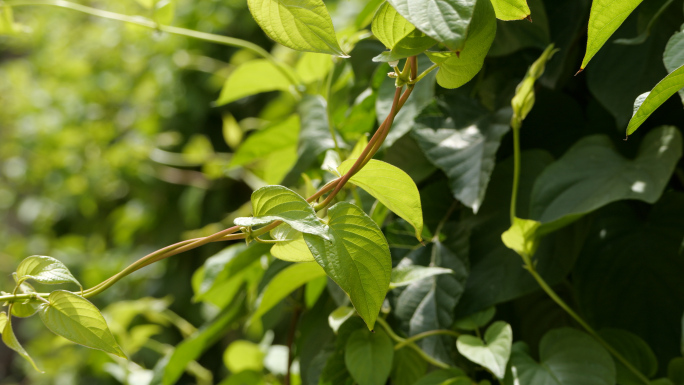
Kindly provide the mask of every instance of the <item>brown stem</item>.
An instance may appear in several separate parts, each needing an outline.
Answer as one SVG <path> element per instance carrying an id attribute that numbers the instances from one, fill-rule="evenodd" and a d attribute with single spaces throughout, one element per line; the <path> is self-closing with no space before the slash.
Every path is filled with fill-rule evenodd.
<path id="1" fill-rule="evenodd" d="M 294 308 L 290 326 L 288 333 L 287 339 L 288 355 L 288 362 L 286 375 L 284 381 L 284 385 L 291 385 L 291 369 L 292 363 L 294 359 L 293 348 L 295 337 L 297 324 L 300 316 L 302 312 L 302 307 L 298 304 Z"/>

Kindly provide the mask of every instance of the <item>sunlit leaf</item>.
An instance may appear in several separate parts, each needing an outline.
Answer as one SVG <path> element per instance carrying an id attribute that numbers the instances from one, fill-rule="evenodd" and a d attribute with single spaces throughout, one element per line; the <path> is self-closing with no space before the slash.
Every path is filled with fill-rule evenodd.
<path id="1" fill-rule="evenodd" d="M 525 18 L 530 15 L 530 9 L 527 4 L 527 0 L 491 0 L 497 18 L 501 20 L 520 20 Z"/>
<path id="2" fill-rule="evenodd" d="M 70 292 L 58 290 L 51 293 L 48 298 L 49 303 L 41 307 L 39 315 L 46 327 L 56 334 L 76 343 L 87 347 L 104 351 L 122 357 L 126 357 L 111 333 L 104 318 L 98 309 L 86 299 Z"/>
<path id="3" fill-rule="evenodd" d="M 415 229 L 416 237 L 420 240 L 423 227 L 423 216 L 421 202 L 417 186 L 411 178 L 402 170 L 392 165 L 372 158 L 364 167 L 351 177 L 350 182 L 362 188 L 396 214 L 412 225 Z M 357 159 L 347 159 L 337 169 L 342 175 L 348 172 Z"/>
<path id="4" fill-rule="evenodd" d="M 38 310 L 40 306 L 40 303 L 36 301 L 27 301 L 25 302 L 14 302 L 12 310 L 12 316 L 22 318 L 29 317 L 35 314 Z M 22 282 L 19 288 L 19 292 L 25 294 L 31 293 L 35 293 L 36 291 L 31 285 L 26 282 Z"/>
<path id="5" fill-rule="evenodd" d="M 535 95 L 534 86 L 536 81 L 541 77 L 544 72 L 546 64 L 558 50 L 551 43 L 544 51 L 536 61 L 529 68 L 523 81 L 517 86 L 515 95 L 511 101 L 514 115 L 512 124 L 514 127 L 519 126 L 529 113 L 534 105 L 535 101 Z"/>
<path id="6" fill-rule="evenodd" d="M 370 330 L 372 330 L 389 286 L 391 271 L 391 259 L 387 242 L 381 230 L 361 209 L 347 202 L 341 202 L 328 209 L 330 242 L 320 237 L 305 233 L 304 238 L 315 259 L 323 268 L 329 277 L 333 279 L 349 296 L 353 305 L 364 320 Z"/>
<path id="7" fill-rule="evenodd" d="M 501 239 L 506 246 L 525 258 L 531 258 L 535 253 L 539 245 L 539 239 L 537 231 L 541 224 L 541 223 L 533 220 L 523 219 L 515 217 L 512 225 L 507 231 L 502 234 Z"/>
<path id="8" fill-rule="evenodd" d="M 339 45 L 331 19 L 323 0 L 248 0 L 249 8 L 255 20 L 269 37 L 279 43 L 295 50 L 330 54 L 340 56 L 346 56 Z"/>
<path id="9" fill-rule="evenodd" d="M 257 344 L 244 340 L 238 340 L 231 343 L 225 351 L 223 357 L 223 361 L 227 368 L 233 373 L 239 373 L 247 370 L 259 372 L 263 369 L 263 362 L 265 355 Z"/>
<path id="10" fill-rule="evenodd" d="M 407 266 L 398 266 L 392 270 L 390 288 L 395 288 L 403 286 L 407 286 L 416 281 L 442 274 L 453 274 L 452 270 L 446 268 L 436 267 L 429 267 L 417 265 L 409 265 Z"/>
<path id="11" fill-rule="evenodd" d="M 581 67 L 583 69 L 606 42 L 631 13 L 643 0 L 594 0 L 592 4 L 588 28 L 588 38 L 586 52 Z"/>
<path id="12" fill-rule="evenodd" d="M 285 261 L 296 262 L 309 262 L 314 261 L 314 258 L 307 246 L 301 232 L 295 230 L 287 224 L 281 224 L 270 232 L 272 239 L 279 241 L 270 250 L 272 255 L 277 258 Z"/>
<path id="13" fill-rule="evenodd" d="M 304 84 L 305 84 L 324 79 L 333 67 L 333 62 L 329 55 L 306 52 L 302 54 L 296 65 L 295 70 L 297 74 Z"/>
<path id="14" fill-rule="evenodd" d="M 5 327 L 8 322 L 9 319 L 6 312 L 5 314 L 4 310 L 3 312 L 0 312 L 0 333 L 1 335 L 3 330 L 4 332 Z"/>
<path id="15" fill-rule="evenodd" d="M 16 352 L 25 359 L 30 362 L 34 369 L 42 373 L 42 372 L 18 340 L 14 333 L 11 320 L 11 316 L 7 316 L 4 311 L 0 317 L 0 323 L 4 323 L 2 331 L 2 340 L 5 345 Z M 8 313 L 11 314 L 13 305 L 9 304 Z"/>
<path id="16" fill-rule="evenodd" d="M 473 15 L 476 1 L 472 0 L 388 0 L 395 10 L 420 30 L 437 41 L 444 44 L 452 51 L 459 51 L 464 47 Z"/>
<path id="17" fill-rule="evenodd" d="M 258 306 L 252 316 L 253 319 L 260 317 L 295 290 L 310 281 L 319 277 L 325 276 L 325 272 L 316 262 L 305 262 L 291 265 L 279 272 L 268 284 L 261 295 L 258 301 Z"/>
<path id="18" fill-rule="evenodd" d="M 46 256 L 32 256 L 23 260 L 18 267 L 16 271 L 17 275 L 17 279 L 21 282 L 27 279 L 31 279 L 44 284 L 58 284 L 71 282 L 76 284 L 80 287 L 82 287 L 66 266 L 61 262 L 54 258 Z"/>
<path id="19" fill-rule="evenodd" d="M 630 121 L 626 131 L 628 136 L 634 133 L 649 116 L 673 95 L 684 87 L 684 64 L 670 73 L 653 88 L 647 95 L 645 99 L 638 97 L 634 107 L 635 112 Z"/>
<path id="20" fill-rule="evenodd" d="M 282 73 L 280 69 L 271 62 L 265 59 L 257 59 L 244 63 L 231 72 L 223 87 L 219 98 L 216 103 L 220 105 L 226 104 L 240 99 L 244 97 L 263 92 L 280 90 L 284 91 L 288 91 L 293 84 L 290 79 Z"/>
<path id="21" fill-rule="evenodd" d="M 330 314 L 328 317 L 328 323 L 333 332 L 337 333 L 341 325 L 352 316 L 355 314 L 355 310 L 353 308 L 346 306 L 340 306 L 332 312 Z"/>
<path id="22" fill-rule="evenodd" d="M 393 8 L 389 3 L 385 2 L 377 11 L 372 22 L 372 31 L 374 36 L 378 38 L 389 50 L 393 49 L 396 44 L 410 33 L 415 30 L 415 26 L 410 23 Z"/>
<path id="23" fill-rule="evenodd" d="M 362 329 L 356 331 L 351 334 L 346 344 L 345 355 L 345 363 L 347 368 L 354 379 L 360 385 L 384 385 L 389 377 L 392 367 L 394 351 L 392 342 L 382 328 L 373 333 Z"/>
<path id="24" fill-rule="evenodd" d="M 497 378 L 502 379 L 504 378 L 507 363 L 510 357 L 513 338 L 512 329 L 510 325 L 502 321 L 497 321 L 488 328 L 484 335 L 484 341 L 477 337 L 470 335 L 460 335 L 456 343 L 458 351 L 464 356 L 471 361 L 481 365 L 493 373 Z"/>
<path id="25" fill-rule="evenodd" d="M 328 239 L 327 229 L 317 216 L 312 206 L 303 198 L 293 191 L 281 186 L 266 186 L 255 191 L 251 197 L 254 216 L 235 218 L 234 223 L 239 226 L 248 226 L 263 225 L 278 220 L 282 221 L 288 224 L 293 228 L 301 232 L 316 235 Z"/>

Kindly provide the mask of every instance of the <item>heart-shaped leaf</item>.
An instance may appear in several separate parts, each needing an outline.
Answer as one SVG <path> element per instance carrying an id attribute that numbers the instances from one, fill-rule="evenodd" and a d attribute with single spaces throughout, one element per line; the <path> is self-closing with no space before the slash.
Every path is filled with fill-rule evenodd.
<path id="1" fill-rule="evenodd" d="M 4 312 L 0 316 L 0 324 L 4 324 L 2 331 L 2 340 L 6 346 L 18 353 L 18 354 L 31 363 L 31 364 L 36 371 L 42 372 L 18 340 L 15 335 L 13 329 L 11 320 L 11 316 L 7 316 Z M 8 313 L 11 314 L 12 312 L 13 304 L 9 304 Z"/>
<path id="2" fill-rule="evenodd" d="M 383 330 L 377 330 L 374 334 L 367 330 L 361 329 L 353 332 L 349 337 L 346 344 L 345 355 L 345 364 L 351 375 L 359 385 L 384 385 L 389 377 L 392 367 L 394 352 L 392 341 Z"/>
<path id="3" fill-rule="evenodd" d="M 83 288 L 76 278 L 70 272 L 68 268 L 61 262 L 54 258 L 46 256 L 30 256 L 22 261 L 18 267 L 16 272 L 18 282 L 20 283 L 27 279 L 31 279 L 44 284 L 58 284 L 72 282 Z"/>
<path id="4" fill-rule="evenodd" d="M 325 240 L 320 237 L 304 233 L 304 238 L 315 259 L 323 268 L 329 277 L 333 279 L 349 296 L 353 305 L 364 320 L 370 330 L 372 330 L 389 286 L 392 264 L 388 244 L 380 228 L 359 208 L 347 202 L 341 202 L 328 209 L 330 241 Z"/>
<path id="5" fill-rule="evenodd" d="M 511 354 L 512 339 L 513 339 L 511 326 L 505 322 L 501 321 L 497 321 L 490 325 L 484 336 L 484 343 L 480 338 L 469 335 L 461 335 L 457 340 L 456 345 L 459 352 L 465 357 L 471 361 L 481 365 L 490 370 L 498 379 L 503 379 L 506 371 L 506 366 Z"/>
<path id="6" fill-rule="evenodd" d="M 415 230 L 416 237 L 420 240 L 423 227 L 423 218 L 422 207 L 418 188 L 410 176 L 400 169 L 382 161 L 371 159 L 363 168 L 350 178 L 350 182 L 362 188 L 396 214 L 413 226 Z M 357 159 L 348 159 L 337 168 L 342 175 L 349 171 Z"/>
<path id="7" fill-rule="evenodd" d="M 42 321 L 52 332 L 78 344 L 91 348 L 101 350 L 125 358 L 126 357 L 111 333 L 104 318 L 98 309 L 85 298 L 67 291 L 58 290 L 51 293 L 48 298 L 49 304 L 43 305 L 39 313 Z"/>
<path id="8" fill-rule="evenodd" d="M 254 216 L 235 218 L 234 223 L 239 226 L 253 226 L 266 224 L 278 220 L 285 222 L 298 231 L 315 235 L 328 239 L 326 226 L 320 220 L 317 216 L 312 206 L 303 198 L 293 191 L 281 186 L 266 186 L 257 190 L 252 194 L 251 198 Z"/>

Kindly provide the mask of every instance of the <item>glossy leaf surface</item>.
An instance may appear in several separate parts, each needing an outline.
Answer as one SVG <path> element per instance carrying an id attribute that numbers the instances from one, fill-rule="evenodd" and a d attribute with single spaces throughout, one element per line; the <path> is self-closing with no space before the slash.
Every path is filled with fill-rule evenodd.
<path id="1" fill-rule="evenodd" d="M 46 256 L 32 256 L 23 260 L 17 268 L 17 279 L 22 280 L 31 279 L 44 284 L 49 284 L 74 283 L 81 287 L 81 285 L 62 262 L 54 258 Z"/>
<path id="2" fill-rule="evenodd" d="M 644 99 L 638 97 L 634 107 L 635 112 L 627 128 L 627 135 L 633 134 L 646 120 L 652 113 L 673 95 L 684 87 L 684 64 L 670 73 L 653 88 Z"/>

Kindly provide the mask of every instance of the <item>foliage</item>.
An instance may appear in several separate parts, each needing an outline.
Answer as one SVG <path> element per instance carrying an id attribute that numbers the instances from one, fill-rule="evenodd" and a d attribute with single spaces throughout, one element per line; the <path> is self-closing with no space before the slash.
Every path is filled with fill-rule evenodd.
<path id="1" fill-rule="evenodd" d="M 17 355 L 0 365 L 0 384 L 30 383 L 231 384 L 377 385 L 476 384 L 587 385 L 682 384 L 684 359 L 679 340 L 684 310 L 681 252 L 684 211 L 681 122 L 684 79 L 682 0 L 369 0 L 262 0 L 207 2 L 140 0 L 114 3 L 54 1 L 0 0 L 0 219 L 0 268 L 7 278 L 0 294 L 0 330 L 4 344 Z"/>

